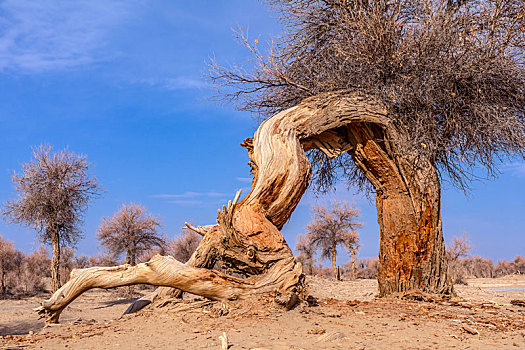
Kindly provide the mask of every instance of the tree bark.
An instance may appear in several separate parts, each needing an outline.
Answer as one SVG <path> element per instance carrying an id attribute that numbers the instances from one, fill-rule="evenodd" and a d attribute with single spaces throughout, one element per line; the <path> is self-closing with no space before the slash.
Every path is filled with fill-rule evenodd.
<path id="1" fill-rule="evenodd" d="M 355 163 L 373 184 L 376 191 L 376 201 L 378 221 L 380 228 L 380 242 L 378 276 L 380 295 L 383 296 L 398 292 L 414 289 L 436 294 L 452 294 L 452 286 L 448 277 L 445 256 L 445 246 L 443 237 L 440 210 L 440 184 L 436 168 L 430 161 L 420 158 L 409 149 L 405 149 L 403 153 L 388 148 L 388 140 L 394 138 L 390 133 L 399 132 L 392 127 L 385 132 L 384 139 L 370 138 L 356 132 L 356 136 L 360 141 L 352 152 Z M 397 136 L 396 140 L 403 139 Z"/>
<path id="2" fill-rule="evenodd" d="M 51 273 L 52 291 L 55 292 L 61 287 L 60 280 L 60 241 L 58 232 L 54 230 L 51 235 L 52 254 L 51 267 Z"/>
<path id="3" fill-rule="evenodd" d="M 296 262 L 280 231 L 298 204 L 309 183 L 311 168 L 305 152 L 315 148 L 333 158 L 347 152 L 353 157 L 355 163 L 374 186 L 377 193 L 378 221 L 381 228 L 379 283 L 381 296 L 415 287 L 428 292 L 444 293 L 450 291 L 444 261 L 444 247 L 441 229 L 439 181 L 433 163 L 421 161 L 392 140 L 399 140 L 400 131 L 393 126 L 383 105 L 366 96 L 328 94 L 305 100 L 297 106 L 281 112 L 267 119 L 260 125 L 253 138 L 246 139 L 241 145 L 247 148 L 253 178 L 251 190 L 243 200 L 238 202 L 240 193 L 218 212 L 217 224 L 193 228 L 204 237 L 189 261 L 183 264 L 170 257 L 156 258 L 135 268 L 128 265 L 112 268 L 92 268 L 74 272 L 69 282 L 44 303 L 40 311 L 52 321 L 57 321 L 61 310 L 76 297 L 86 290 L 99 287 L 105 288 L 142 283 L 163 286 L 156 294 L 177 294 L 172 288 L 220 300 L 276 290 L 279 294 L 291 296 L 287 300 L 296 300 L 293 295 L 307 295 L 301 264 Z M 233 271 L 246 275 L 247 279 L 238 279 L 210 270 L 217 261 Z"/>
<path id="4" fill-rule="evenodd" d="M 351 257 L 352 275 L 352 280 L 356 280 L 356 250 L 357 249 L 353 248 L 351 250 Z"/>
<path id="5" fill-rule="evenodd" d="M 336 255 L 337 253 L 335 244 L 332 244 L 331 251 L 332 269 L 333 269 L 334 277 L 335 278 L 338 280 L 339 280 L 339 276 L 337 266 L 336 259 Z"/>
<path id="6" fill-rule="evenodd" d="M 1 292 L 5 294 L 7 290 L 6 281 L 6 273 L 3 269 L 1 272 L 0 282 L 1 280 Z"/>

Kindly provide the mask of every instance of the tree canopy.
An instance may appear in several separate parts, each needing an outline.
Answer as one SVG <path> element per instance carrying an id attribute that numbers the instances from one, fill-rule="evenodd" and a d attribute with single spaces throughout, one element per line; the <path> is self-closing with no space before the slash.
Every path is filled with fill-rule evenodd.
<path id="1" fill-rule="evenodd" d="M 30 225 L 38 232 L 43 243 L 51 243 L 53 239 L 52 234 L 58 234 L 61 244 L 72 245 L 82 236 L 79 226 L 90 199 L 98 195 L 101 189 L 96 178 L 88 173 L 89 165 L 86 156 L 63 150 L 52 153 L 52 147 L 42 145 L 32 150 L 34 159 L 27 163 L 23 164 L 21 173 L 14 173 L 12 177 L 18 196 L 4 204 L 3 214 L 9 222 Z"/>
<path id="2" fill-rule="evenodd" d="M 137 256 L 154 246 L 165 247 L 166 241 L 159 230 L 160 222 L 159 218 L 147 212 L 146 208 L 141 205 L 135 203 L 123 204 L 120 209 L 110 218 L 103 218 L 97 233 L 97 237 L 101 241 L 101 245 L 107 249 L 109 253 L 116 257 L 122 254 L 126 254 L 126 263 L 135 265 Z"/>
<path id="3" fill-rule="evenodd" d="M 329 93 L 334 94 L 360 93 L 374 98 L 384 104 L 391 122 L 401 131 L 393 143 L 406 152 L 411 150 L 431 161 L 458 186 L 465 188 L 473 176 L 473 169 L 480 165 L 485 167 L 490 175 L 495 175 L 500 160 L 512 156 L 524 157 L 525 144 L 525 6 L 523 0 L 273 0 L 268 2 L 279 13 L 285 33 L 265 50 L 241 34 L 241 39 L 254 55 L 253 70 L 237 66 L 225 68 L 212 63 L 211 79 L 225 89 L 226 98 L 237 100 L 240 108 L 261 114 L 274 113 L 294 106 L 307 97 Z M 333 185 L 338 169 L 342 169 L 349 181 L 365 185 L 363 175 L 357 171 L 348 156 L 331 159 L 314 149 L 309 156 L 317 170 L 315 176 L 321 189 Z"/>

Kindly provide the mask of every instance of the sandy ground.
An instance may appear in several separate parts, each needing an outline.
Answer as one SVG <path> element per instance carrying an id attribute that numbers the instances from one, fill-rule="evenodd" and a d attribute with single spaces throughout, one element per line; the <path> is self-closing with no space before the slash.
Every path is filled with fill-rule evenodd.
<path id="1" fill-rule="evenodd" d="M 464 301 L 452 302 L 429 302 L 410 300 L 393 300 L 375 299 L 377 284 L 376 280 L 338 281 L 316 277 L 309 278 L 311 294 L 318 299 L 319 306 L 309 306 L 304 302 L 289 312 L 277 309 L 269 299 L 262 298 L 248 303 L 238 302 L 226 305 L 191 297 L 164 305 L 159 303 L 136 314 L 119 317 L 132 300 L 119 298 L 115 291 L 97 290 L 88 292 L 74 302 L 62 313 L 61 324 L 44 328 L 44 322 L 38 319 L 32 310 L 42 300 L 42 296 L 19 300 L 0 300 L 0 349 L 180 349 L 221 348 L 219 337 L 225 332 L 228 338 L 229 349 L 470 349 L 514 349 L 525 348 L 525 308 L 509 304 L 512 299 L 525 299 L 525 276 L 508 276 L 503 278 L 467 280 L 468 285 L 458 285 L 455 290 Z"/>

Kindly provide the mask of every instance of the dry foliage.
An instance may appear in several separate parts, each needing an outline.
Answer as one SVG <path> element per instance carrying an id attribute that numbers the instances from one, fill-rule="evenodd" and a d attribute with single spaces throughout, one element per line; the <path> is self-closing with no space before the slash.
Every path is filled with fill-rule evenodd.
<path id="1" fill-rule="evenodd" d="M 518 256 L 512 261 L 498 261 L 498 264 L 494 268 L 494 276 L 496 277 L 508 275 L 513 274 L 525 274 L 525 257 Z"/>
<path id="2" fill-rule="evenodd" d="M 240 40 L 253 53 L 253 61 L 249 68 L 238 66 L 226 68 L 212 62 L 210 76 L 226 99 L 238 101 L 240 108 L 264 115 L 277 112 L 296 105 L 305 98 L 326 93 L 340 94 L 359 93 L 373 97 L 385 105 L 392 123 L 401 131 L 396 140 L 390 140 L 400 152 L 412 151 L 432 162 L 457 185 L 464 189 L 473 177 L 472 169 L 479 164 L 486 168 L 488 175 L 495 175 L 499 161 L 506 156 L 524 157 L 525 143 L 525 71 L 524 67 L 525 29 L 525 3 L 521 0 L 376 0 L 372 1 L 350 0 L 269 0 L 284 25 L 284 34 L 265 50 L 239 32 Z M 366 186 L 367 182 L 348 156 L 330 159 L 319 151 L 312 151 L 310 157 L 316 169 L 315 178 L 320 189 L 331 187 L 340 169 L 351 183 Z"/>
<path id="3" fill-rule="evenodd" d="M 79 225 L 90 200 L 100 192 L 100 188 L 95 177 L 89 176 L 88 171 L 90 165 L 87 161 L 86 156 L 80 155 L 64 150 L 52 153 L 52 146 L 40 146 L 33 149 L 33 160 L 22 165 L 22 170 L 20 174 L 14 173 L 12 177 L 18 196 L 4 204 L 3 215 L 9 222 L 28 225 L 32 227 L 38 232 L 41 242 L 50 244 L 53 248 L 52 273 L 52 285 L 54 291 L 60 287 L 59 275 L 60 245 L 74 245 L 81 236 Z"/>
<path id="4" fill-rule="evenodd" d="M 447 247 L 446 254 L 450 277 L 452 278 L 453 283 L 465 283 L 465 278 L 489 278 L 515 274 L 525 274 L 525 258 L 518 256 L 513 261 L 500 261 L 494 266 L 493 260 L 476 256 L 469 256 L 472 249 L 472 244 L 465 233 L 460 237 L 454 236 L 452 244 Z"/>
<path id="5" fill-rule="evenodd" d="M 2 277 L 2 293 L 5 295 L 32 295 L 36 293 L 45 291 L 47 282 L 50 276 L 50 269 L 49 271 L 50 260 L 46 249 L 42 246 L 31 254 L 27 255 L 15 248 L 10 241 L 3 240 L 0 236 L 0 273 Z"/>
<path id="6" fill-rule="evenodd" d="M 306 228 L 307 232 L 305 239 L 306 243 L 316 250 L 320 249 L 321 259 L 332 259 L 332 268 L 335 276 L 337 277 L 337 265 L 336 261 L 337 251 L 337 247 L 341 245 L 345 247 L 351 256 L 354 263 L 359 246 L 359 239 L 356 229 L 363 225 L 355 220 L 359 217 L 359 210 L 352 207 L 345 202 L 340 202 L 333 200 L 329 209 L 323 206 L 316 206 L 312 208 L 312 219 Z"/>
<path id="7" fill-rule="evenodd" d="M 297 261 L 301 262 L 305 269 L 305 273 L 310 274 L 314 274 L 315 250 L 316 250 L 312 244 L 310 240 L 308 235 L 305 236 L 300 234 L 296 237 L 297 241 L 295 248 L 300 253 L 296 257 Z"/>
<path id="8" fill-rule="evenodd" d="M 101 253 L 103 254 L 99 254 L 96 256 L 90 256 L 85 267 L 95 267 L 99 266 L 106 267 L 119 265 L 119 263 L 114 257 L 109 254 L 105 253 Z"/>
<path id="9" fill-rule="evenodd" d="M 489 278 L 496 277 L 494 274 L 494 267 L 492 259 L 483 258 L 479 256 L 470 257 L 463 258 L 459 260 L 458 269 L 459 269 L 458 274 L 460 276 L 459 283 L 465 278 Z"/>
<path id="10" fill-rule="evenodd" d="M 25 258 L 23 271 L 22 282 L 24 293 L 29 294 L 46 290 L 46 285 L 45 281 L 51 276 L 50 268 L 49 268 L 51 259 L 49 258 L 49 254 L 47 250 L 44 246 L 40 246 L 37 250 L 34 251 Z"/>
<path id="11" fill-rule="evenodd" d="M 168 248 L 168 254 L 174 257 L 178 260 L 182 262 L 187 262 L 195 251 L 201 240 L 201 238 L 198 234 L 191 230 L 187 229 L 183 229 L 184 233 L 170 242 Z"/>
<path id="12" fill-rule="evenodd" d="M 116 258 L 122 254 L 126 255 L 126 264 L 136 265 L 136 260 L 141 254 L 155 246 L 164 247 L 166 242 L 162 234 L 159 230 L 160 226 L 160 222 L 159 218 L 147 212 L 146 208 L 139 204 L 132 203 L 122 205 L 120 209 L 110 218 L 103 218 L 100 226 L 97 232 L 97 237 L 109 254 Z"/>

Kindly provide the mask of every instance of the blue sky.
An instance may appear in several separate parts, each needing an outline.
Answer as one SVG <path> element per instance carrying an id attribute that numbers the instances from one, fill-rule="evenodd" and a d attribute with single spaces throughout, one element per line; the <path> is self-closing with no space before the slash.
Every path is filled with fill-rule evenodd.
<path id="1" fill-rule="evenodd" d="M 231 106 L 208 101 L 212 93 L 203 77 L 207 61 L 214 56 L 221 64 L 242 63 L 250 58 L 247 52 L 235 42 L 231 29 L 239 26 L 249 30 L 250 39 L 264 42 L 279 34 L 280 28 L 272 13 L 256 0 L 201 1 L 185 2 L 174 1 L 46 0 L 35 1 L 0 0 L 0 185 L 0 201 L 4 202 L 14 194 L 10 174 L 31 158 L 31 146 L 46 143 L 87 155 L 93 164 L 92 171 L 106 190 L 102 197 L 91 202 L 83 227 L 85 238 L 79 243 L 78 252 L 95 255 L 98 251 L 95 233 L 102 216 L 109 216 L 124 202 L 137 201 L 163 218 L 163 229 L 170 238 L 178 234 L 185 220 L 200 224 L 214 223 L 218 208 L 227 202 L 240 187 L 248 191 L 250 178 L 246 152 L 238 143 L 252 135 L 258 125 L 248 113 L 235 111 Z M 476 182 L 469 196 L 445 185 L 442 207 L 445 239 L 467 232 L 475 246 L 474 253 L 494 259 L 509 259 L 525 252 L 523 216 L 525 212 L 525 163 L 515 162 L 502 166 L 502 174 L 496 181 Z M 355 203 L 362 210 L 361 257 L 377 256 L 379 235 L 374 203 L 340 186 L 337 192 L 318 197 L 308 192 L 282 232 L 292 248 L 308 222 L 311 204 L 327 202 L 335 197 Z M 31 229 L 0 221 L 0 234 L 13 241 L 18 248 L 28 252 L 38 246 Z"/>

